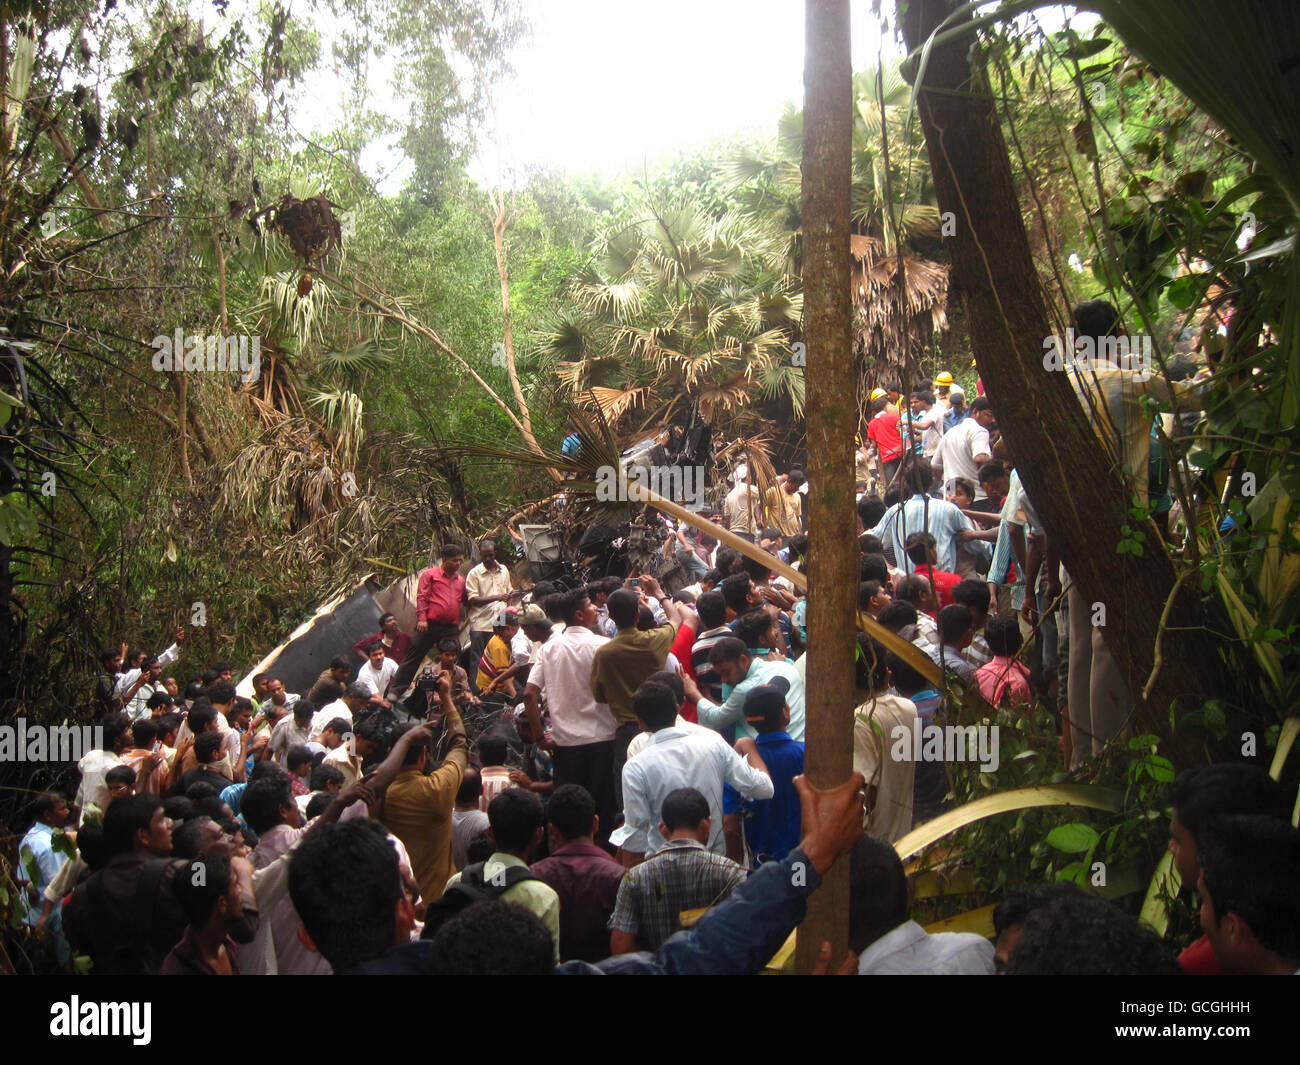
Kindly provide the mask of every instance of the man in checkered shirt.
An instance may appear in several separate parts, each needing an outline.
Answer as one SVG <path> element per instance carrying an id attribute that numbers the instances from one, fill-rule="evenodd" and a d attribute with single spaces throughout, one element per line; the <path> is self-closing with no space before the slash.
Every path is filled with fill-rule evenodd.
<path id="1" fill-rule="evenodd" d="M 666 842 L 650 859 L 629 870 L 622 879 L 611 921 L 610 953 L 616 955 L 640 950 L 657 951 L 664 941 L 680 929 L 681 911 L 708 907 L 729 895 L 746 877 L 746 870 L 740 865 L 705 848 L 711 825 L 708 802 L 700 791 L 691 787 L 671 791 L 664 801 L 659 829 Z"/>

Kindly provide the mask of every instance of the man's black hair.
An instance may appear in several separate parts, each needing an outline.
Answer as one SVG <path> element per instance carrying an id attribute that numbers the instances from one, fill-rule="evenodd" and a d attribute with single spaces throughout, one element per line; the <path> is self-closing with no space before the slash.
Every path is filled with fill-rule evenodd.
<path id="1" fill-rule="evenodd" d="M 985 396 L 979 396 L 969 404 L 969 409 L 972 414 L 992 409 L 991 401 Z"/>
<path id="2" fill-rule="evenodd" d="M 158 796 L 150 794 L 139 794 L 122 798 L 113 802 L 104 813 L 103 823 L 106 844 L 113 855 L 129 852 L 135 848 L 137 831 L 148 832 L 154 815 L 163 805 Z"/>
<path id="3" fill-rule="evenodd" d="M 927 591 L 933 591 L 933 584 L 929 578 L 919 573 L 914 573 L 906 576 L 901 580 L 895 583 L 894 594 L 896 598 L 913 605 L 918 604 Z"/>
<path id="4" fill-rule="evenodd" d="M 868 580 L 860 582 L 858 590 L 857 606 L 860 611 L 865 612 L 869 610 L 871 600 L 882 593 L 884 584 L 876 580 Z"/>
<path id="5" fill-rule="evenodd" d="M 984 614 L 988 612 L 991 601 L 991 594 L 987 583 L 983 580 L 967 578 L 961 581 L 952 588 L 951 596 L 955 603 L 967 606 L 974 613 Z"/>
<path id="6" fill-rule="evenodd" d="M 133 742 L 136 749 L 144 749 L 151 748 L 158 736 L 158 726 L 152 719 L 141 719 L 132 725 Z"/>
<path id="7" fill-rule="evenodd" d="M 726 602 L 722 594 L 715 589 L 702 594 L 696 604 L 697 611 L 704 629 L 710 629 L 720 627 L 726 623 Z"/>
<path id="8" fill-rule="evenodd" d="M 546 807 L 548 821 L 565 842 L 591 835 L 596 811 L 595 801 L 587 789 L 578 784 L 568 784 L 555 789 Z"/>
<path id="9" fill-rule="evenodd" d="M 305 698 L 301 698 L 293 705 L 292 712 L 295 722 L 300 725 L 310 720 L 314 715 L 317 708 L 312 702 Z"/>
<path id="10" fill-rule="evenodd" d="M 791 467 L 787 474 L 788 481 L 794 481 L 801 485 L 805 482 L 806 476 L 803 469 L 799 467 Z"/>
<path id="11" fill-rule="evenodd" d="M 499 734 L 485 733 L 477 739 L 477 747 L 480 761 L 483 766 L 499 767 L 504 765 L 509 753 L 509 745 L 505 737 Z"/>
<path id="12" fill-rule="evenodd" d="M 289 891 L 295 910 L 316 947 L 337 973 L 369 960 L 377 958 L 393 945 L 395 908 L 403 896 L 398 857 L 381 824 L 365 817 L 349 821 L 323 825 L 306 834 L 293 852 L 289 868 Z"/>
<path id="13" fill-rule="evenodd" d="M 699 790 L 688 787 L 673 790 L 665 797 L 661 811 L 661 819 L 667 829 L 671 832 L 682 828 L 697 829 L 703 820 L 711 816 L 707 800 Z"/>
<path id="14" fill-rule="evenodd" d="M 219 760 L 224 737 L 222 733 L 215 731 L 208 731 L 198 735 L 195 740 L 194 746 L 197 763 L 201 765 L 207 765 Z"/>
<path id="15" fill-rule="evenodd" d="M 487 861 L 497 850 L 496 844 L 490 833 L 485 829 L 470 840 L 466 847 L 467 863 L 472 864 Z"/>
<path id="16" fill-rule="evenodd" d="M 348 659 L 342 655 L 336 655 L 331 659 L 328 667 L 330 671 L 344 669 L 351 670 L 351 665 Z"/>
<path id="17" fill-rule="evenodd" d="M 464 772 L 455 799 L 455 805 L 467 805 L 477 802 L 482 793 L 482 777 L 476 768 L 469 766 Z"/>
<path id="18" fill-rule="evenodd" d="M 249 770 L 246 782 L 250 784 L 257 780 L 272 776 L 281 777 L 287 776 L 287 771 L 273 760 L 266 759 L 258 762 Z"/>
<path id="19" fill-rule="evenodd" d="M 938 616 L 938 625 L 940 637 L 944 645 L 953 645 L 972 629 L 973 623 L 969 608 L 959 603 L 954 603 L 941 609 Z"/>
<path id="20" fill-rule="evenodd" d="M 282 822 L 281 808 L 294 805 L 294 798 L 290 782 L 287 776 L 262 779 L 247 785 L 241 797 L 240 810 L 244 820 L 253 831 L 261 835 Z"/>
<path id="21" fill-rule="evenodd" d="M 740 552 L 727 545 L 723 544 L 718 547 L 715 556 L 715 566 L 723 575 L 723 581 L 728 576 L 736 573 L 743 557 Z"/>
<path id="22" fill-rule="evenodd" d="M 161 706 L 169 706 L 174 705 L 173 697 L 166 691 L 159 690 L 150 695 L 146 701 L 146 708 L 151 711 Z"/>
<path id="23" fill-rule="evenodd" d="M 989 648 L 995 656 L 1013 657 L 1020 651 L 1023 642 L 1017 617 L 995 616 L 988 620 L 985 630 L 985 639 Z"/>
<path id="24" fill-rule="evenodd" d="M 972 501 L 975 499 L 977 489 L 974 483 L 966 478 L 958 477 L 953 479 L 954 491 L 958 488 Z"/>
<path id="25" fill-rule="evenodd" d="M 101 664 L 106 666 L 112 663 L 121 651 L 117 649 L 110 648 L 102 650 L 100 656 Z"/>
<path id="26" fill-rule="evenodd" d="M 192 801 L 184 795 L 173 795 L 164 801 L 164 813 L 175 822 L 186 822 L 199 816 L 197 809 Z"/>
<path id="27" fill-rule="evenodd" d="M 533 842 L 537 831 L 544 823 L 544 809 L 540 799 L 531 791 L 521 788 L 509 788 L 496 796 L 489 805 L 487 813 L 493 837 L 499 850 L 514 853 L 521 852 Z"/>
<path id="28" fill-rule="evenodd" d="M 935 538 L 928 532 L 919 530 L 909 534 L 906 538 L 904 548 L 907 556 L 914 565 L 923 565 L 928 563 L 930 552 L 936 545 Z"/>
<path id="29" fill-rule="evenodd" d="M 456 637 L 448 636 L 440 639 L 437 644 L 437 649 L 439 653 L 446 652 L 455 652 L 459 654 L 461 647 L 459 640 Z"/>
<path id="30" fill-rule="evenodd" d="M 202 831 L 206 824 L 217 824 L 212 818 L 200 815 L 189 818 L 172 830 L 172 854 L 174 858 L 194 859 L 199 856 Z M 163 810 L 166 814 L 166 804 Z"/>
<path id="31" fill-rule="evenodd" d="M 218 814 L 220 805 L 219 792 L 215 785 L 205 780 L 197 780 L 185 790 L 185 797 L 195 803 L 197 812 L 202 813 L 204 809 L 201 805 L 205 800 L 216 800 L 218 807 Z"/>
<path id="32" fill-rule="evenodd" d="M 757 608 L 749 611 L 739 617 L 736 622 L 733 630 L 738 638 L 749 647 L 756 648 L 760 646 L 763 638 L 767 635 L 773 624 L 773 619 L 764 608 Z"/>
<path id="33" fill-rule="evenodd" d="M 901 695 L 908 696 L 926 689 L 930 687 L 930 682 L 907 661 L 900 656 L 891 651 L 887 661 L 894 687 Z"/>
<path id="34" fill-rule="evenodd" d="M 304 813 L 304 820 L 309 821 L 323 813 L 333 803 L 333 796 L 324 792 L 318 792 L 310 797 Z"/>
<path id="35" fill-rule="evenodd" d="M 1079 895 L 1083 890 L 1073 883 L 1053 881 L 1041 883 L 1022 884 L 1012 888 L 1001 902 L 996 905 L 992 917 L 995 932 L 999 935 L 1011 926 L 1024 923 L 1030 913 L 1047 906 L 1059 899 Z"/>
<path id="36" fill-rule="evenodd" d="M 286 766 L 291 772 L 302 765 L 313 760 L 314 754 L 311 748 L 303 744 L 291 746 L 286 755 Z"/>
<path id="37" fill-rule="evenodd" d="M 635 714 L 651 732 L 670 727 L 675 724 L 678 711 L 678 704 L 673 691 L 664 685 L 647 681 L 638 687 L 632 698 L 632 708 Z"/>
<path id="38" fill-rule="evenodd" d="M 865 494 L 857 501 L 856 508 L 865 530 L 869 530 L 875 527 L 883 516 L 887 508 L 883 499 L 876 494 Z"/>
<path id="39" fill-rule="evenodd" d="M 583 604 L 590 600 L 585 588 L 581 587 L 561 594 L 554 605 L 559 617 L 566 625 L 578 625 L 577 615 L 584 609 Z M 551 611 L 544 606 L 549 616 Z"/>
<path id="40" fill-rule="evenodd" d="M 738 613 L 742 613 L 750 608 L 748 598 L 752 589 L 752 581 L 749 575 L 744 573 L 734 573 L 724 579 L 719 587 L 727 607 Z"/>
<path id="41" fill-rule="evenodd" d="M 929 405 L 933 406 L 935 402 L 935 397 L 933 392 L 927 389 L 924 389 L 911 392 L 911 397 Z"/>
<path id="42" fill-rule="evenodd" d="M 210 918 L 219 901 L 230 892 L 231 874 L 229 858 L 219 855 L 208 855 L 191 859 L 186 869 L 174 881 L 174 888 L 177 900 L 190 925 L 196 928 L 205 924 Z"/>
<path id="43" fill-rule="evenodd" d="M 494 900 L 477 903 L 466 908 L 441 926 L 431 942 L 427 971 L 433 975 L 477 976 L 482 975 L 546 975 L 554 970 L 554 941 L 544 923 L 531 911 L 515 903 Z"/>
<path id="44" fill-rule="evenodd" d="M 765 562 L 751 558 L 743 555 L 742 568 L 743 572 L 748 576 L 753 584 L 765 584 L 770 580 L 771 572 L 769 565 Z"/>
<path id="45" fill-rule="evenodd" d="M 1081 302 L 1074 307 L 1072 313 L 1076 337 L 1088 337 L 1099 340 L 1112 334 L 1119 319 L 1118 310 L 1106 300 L 1092 299 Z"/>
<path id="46" fill-rule="evenodd" d="M 802 558 L 807 555 L 808 549 L 808 534 L 800 532 L 790 537 L 787 546 L 789 547 L 791 554 L 795 559 Z"/>
<path id="47" fill-rule="evenodd" d="M 1099 897 L 1080 891 L 1032 911 L 1025 918 L 1023 931 L 1011 956 L 1006 972 L 1012 975 L 1133 975 L 1166 976 L 1182 974 L 1174 955 L 1157 934 L 1117 907 Z"/>
<path id="48" fill-rule="evenodd" d="M 654 673 L 646 678 L 646 682 L 660 684 L 670 689 L 673 693 L 679 708 L 685 701 L 684 685 L 681 678 L 677 673 L 665 669 Z"/>
<path id="49" fill-rule="evenodd" d="M 705 575 L 700 580 L 704 582 L 711 582 L 714 586 L 714 590 L 725 579 L 725 575 L 721 569 L 714 568 L 707 571 Z"/>
<path id="50" fill-rule="evenodd" d="M 418 764 L 421 754 L 430 750 L 429 737 L 423 736 L 408 744 L 402 766 L 410 766 Z M 405 722 L 395 727 L 390 734 L 389 739 L 394 746 L 405 733 L 420 726 L 420 722 Z"/>
<path id="51" fill-rule="evenodd" d="M 884 550 L 884 546 L 880 538 L 868 532 L 864 532 L 858 538 L 859 551 L 861 555 L 881 555 L 883 558 Z"/>
<path id="52" fill-rule="evenodd" d="M 324 763 L 313 767 L 309 777 L 309 789 L 314 792 L 323 792 L 328 790 L 329 785 L 336 784 L 341 790 L 347 781 L 344 773 L 334 765 Z"/>
<path id="53" fill-rule="evenodd" d="M 214 705 L 224 705 L 228 703 L 233 704 L 236 697 L 235 685 L 228 681 L 219 680 L 208 687 L 207 692 L 208 699 Z"/>
<path id="54" fill-rule="evenodd" d="M 611 619 L 619 630 L 628 629 L 637 623 L 640 607 L 639 599 L 634 592 L 629 589 L 621 588 L 609 594 L 606 605 Z"/>
<path id="55" fill-rule="evenodd" d="M 107 716 L 103 725 L 103 750 L 112 751 L 125 733 L 131 729 L 132 725 L 131 719 L 126 713 L 118 713 Z"/>
<path id="56" fill-rule="evenodd" d="M 1300 963 L 1300 831 L 1273 817 L 1256 815 L 1216 818 L 1204 826 L 1198 842 L 1198 855 L 1206 888 L 1212 902 L 1216 925 L 1221 926 L 1225 915 L 1235 914 L 1248 926 L 1260 946 L 1289 963 Z"/>
<path id="57" fill-rule="evenodd" d="M 459 557 L 464 557 L 465 553 L 464 548 L 458 544 L 449 542 L 442 545 L 440 552 L 440 557 L 444 559 Z"/>
<path id="58" fill-rule="evenodd" d="M 35 797 L 31 804 L 32 817 L 37 822 L 54 813 L 59 801 L 66 801 L 65 797 L 57 792 L 42 792 Z"/>
<path id="59" fill-rule="evenodd" d="M 902 862 L 891 844 L 875 836 L 864 835 L 853 846 L 850 862 L 849 947 L 859 953 L 908 919 L 907 881 Z"/>
<path id="60" fill-rule="evenodd" d="M 107 785 L 124 784 L 133 787 L 137 781 L 137 774 L 134 768 L 129 765 L 122 764 L 110 768 L 105 775 L 105 781 Z"/>
<path id="61" fill-rule="evenodd" d="M 748 655 L 748 648 L 743 641 L 733 636 L 728 636 L 720 639 L 710 647 L 708 654 L 709 662 L 715 666 L 725 661 L 732 662 L 738 662 L 742 656 Z"/>
<path id="62" fill-rule="evenodd" d="M 857 635 L 857 650 L 855 654 L 855 683 L 861 690 L 874 693 L 883 691 L 887 685 L 888 653 L 884 647 L 872 637 L 860 632 Z"/>
<path id="63" fill-rule="evenodd" d="M 177 733 L 182 723 L 182 719 L 178 713 L 166 713 L 155 719 L 155 723 L 158 727 L 158 736 L 159 740 L 163 740 L 170 734 Z"/>
<path id="64" fill-rule="evenodd" d="M 919 614 L 916 608 L 912 603 L 900 598 L 893 601 L 883 609 L 877 619 L 878 623 L 896 633 L 906 626 L 917 624 Z"/>
<path id="65" fill-rule="evenodd" d="M 330 720 L 324 727 L 323 731 L 331 731 L 340 737 L 348 735 L 352 730 L 352 723 L 346 718 L 340 716 Z"/>
<path id="66" fill-rule="evenodd" d="M 345 699 L 367 702 L 370 698 L 370 692 L 360 684 L 352 683 L 347 686 L 344 695 Z"/>
<path id="67" fill-rule="evenodd" d="M 890 580 L 888 563 L 882 554 L 870 554 L 860 556 L 859 571 L 859 582 L 874 580 L 884 586 L 888 585 Z"/>
<path id="68" fill-rule="evenodd" d="M 1261 815 L 1288 822 L 1290 813 L 1287 791 L 1261 767 L 1238 763 L 1220 763 L 1183 771 L 1169 786 L 1168 801 L 1175 809 L 1180 823 L 1199 844 L 1200 834 L 1210 820 L 1217 817 Z"/>
<path id="69" fill-rule="evenodd" d="M 978 472 L 979 485 L 983 485 L 993 479 L 999 479 L 1007 475 L 1003 461 L 996 459 L 991 459 L 983 465 Z"/>
<path id="70" fill-rule="evenodd" d="M 217 719 L 218 711 L 209 704 L 195 704 L 189 711 L 187 719 L 191 732 L 197 737 L 207 731 L 209 724 Z"/>

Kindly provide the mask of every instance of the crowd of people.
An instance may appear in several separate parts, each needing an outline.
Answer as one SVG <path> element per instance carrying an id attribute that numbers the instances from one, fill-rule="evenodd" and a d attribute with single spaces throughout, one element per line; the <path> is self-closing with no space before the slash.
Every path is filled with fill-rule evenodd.
<path id="1" fill-rule="evenodd" d="M 485 540 L 464 576 L 465 545 L 448 542 L 419 579 L 413 633 L 392 614 L 295 693 L 274 673 L 252 676 L 252 698 L 238 696 L 230 664 L 218 662 L 183 685 L 164 671 L 183 660 L 184 631 L 157 658 L 125 647 L 105 652 L 93 696 L 105 743 L 82 758 L 76 801 L 52 792 L 36 797 L 19 867 L 33 932 L 90 961 L 94 973 L 757 973 L 782 946 L 835 857 L 849 857 L 851 971 L 868 974 L 1294 972 L 1300 969 L 1300 840 L 1284 789 L 1257 767 L 1224 764 L 1184 772 L 1170 789 L 1170 846 L 1184 890 L 1199 897 L 1204 936 L 1180 955 L 1118 907 L 1069 884 L 1030 884 L 1010 890 L 993 915 L 996 937 L 929 932 L 913 919 L 909 881 L 893 844 L 952 801 L 944 760 L 898 757 L 892 736 L 944 720 L 946 694 L 908 661 L 858 631 L 853 776 L 836 790 L 816 791 L 803 776 L 808 633 L 803 592 L 761 562 L 681 525 L 663 547 L 690 582 L 671 595 L 652 574 L 520 584 Z M 1059 717 L 1064 756 L 1075 764 L 1103 749 L 1124 725 L 1123 699 L 1097 645 L 1064 621 L 1063 575 L 982 395 L 968 405 L 948 374 L 929 388 L 880 390 L 859 456 L 860 611 L 921 649 L 952 683 L 975 687 L 992 706 L 1027 713 L 1040 700 Z M 742 468 L 718 519 L 796 569 L 805 567 L 804 471 L 793 467 L 762 495 Z"/>

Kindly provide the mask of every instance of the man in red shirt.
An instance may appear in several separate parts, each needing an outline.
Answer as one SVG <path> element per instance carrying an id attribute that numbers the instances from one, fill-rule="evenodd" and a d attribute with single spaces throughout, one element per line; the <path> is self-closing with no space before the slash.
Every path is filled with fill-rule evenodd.
<path id="1" fill-rule="evenodd" d="M 882 467 L 883 482 L 882 491 L 891 483 L 900 465 L 903 454 L 903 444 L 899 429 L 897 412 L 891 407 L 887 395 L 882 393 L 872 400 L 873 416 L 867 428 L 867 438 L 874 443 L 878 451 Z"/>
<path id="2" fill-rule="evenodd" d="M 929 578 L 936 594 L 940 609 L 953 603 L 953 590 L 962 580 L 961 575 L 934 568 L 937 561 L 937 551 L 935 538 L 928 532 L 917 531 L 909 534 L 905 542 L 905 551 L 915 567 L 915 572 Z"/>
<path id="3" fill-rule="evenodd" d="M 446 636 L 459 640 L 461 610 L 467 599 L 465 578 L 458 573 L 464 559 L 463 547 L 448 543 L 441 548 L 441 565 L 428 567 L 420 574 L 417 593 L 417 615 L 416 634 L 389 689 L 398 696 L 405 691 L 426 655 Z"/>

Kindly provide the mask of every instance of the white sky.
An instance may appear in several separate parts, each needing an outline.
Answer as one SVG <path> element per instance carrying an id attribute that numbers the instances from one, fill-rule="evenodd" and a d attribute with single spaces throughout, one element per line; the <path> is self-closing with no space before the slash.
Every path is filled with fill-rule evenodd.
<path id="1" fill-rule="evenodd" d="M 651 6 L 620 0 L 520 0 L 533 32 L 512 53 L 515 75 L 497 89 L 497 117 L 479 132 L 480 148 L 470 170 L 475 179 L 492 182 L 500 171 L 522 181 L 526 168 L 539 167 L 611 178 L 652 161 L 745 132 L 771 137 L 785 103 L 803 104 L 804 0 L 660 0 Z M 303 132 L 333 127 L 344 92 L 327 61 L 292 92 L 295 128 Z M 903 47 L 887 34 L 884 40 L 872 0 L 853 0 L 851 11 L 852 62 L 855 72 L 901 57 Z M 410 170 L 391 137 L 373 142 L 361 154 L 362 165 L 384 192 L 395 193 Z M 392 69 L 387 57 L 374 62 L 370 72 L 368 104 L 376 108 L 391 98 L 394 120 L 403 121 L 398 102 L 386 88 Z M 291 0 L 291 11 L 320 31 L 327 55 L 333 20 L 312 0 Z M 233 0 L 225 15 L 216 15 L 205 0 L 189 1 L 210 28 L 240 17 L 255 0 Z M 1065 11 L 1057 8 L 1038 11 L 1044 25 L 1060 26 Z M 892 0 L 880 0 L 892 20 Z"/>
<path id="2" fill-rule="evenodd" d="M 516 78 L 501 88 L 499 109 L 504 163 L 538 164 L 574 172 L 596 172 L 608 177 L 656 158 L 747 129 L 771 135 L 785 103 L 803 102 L 804 4 L 799 0 L 661 0 L 653 5 L 593 0 L 525 0 L 524 8 L 533 25 L 533 37 L 515 52 Z M 880 42 L 879 24 L 868 0 L 856 0 L 852 9 L 853 68 L 874 66 Z M 480 154 L 485 169 L 494 168 L 496 151 L 486 146 Z M 892 41 L 885 41 L 886 57 L 899 53 Z"/>

